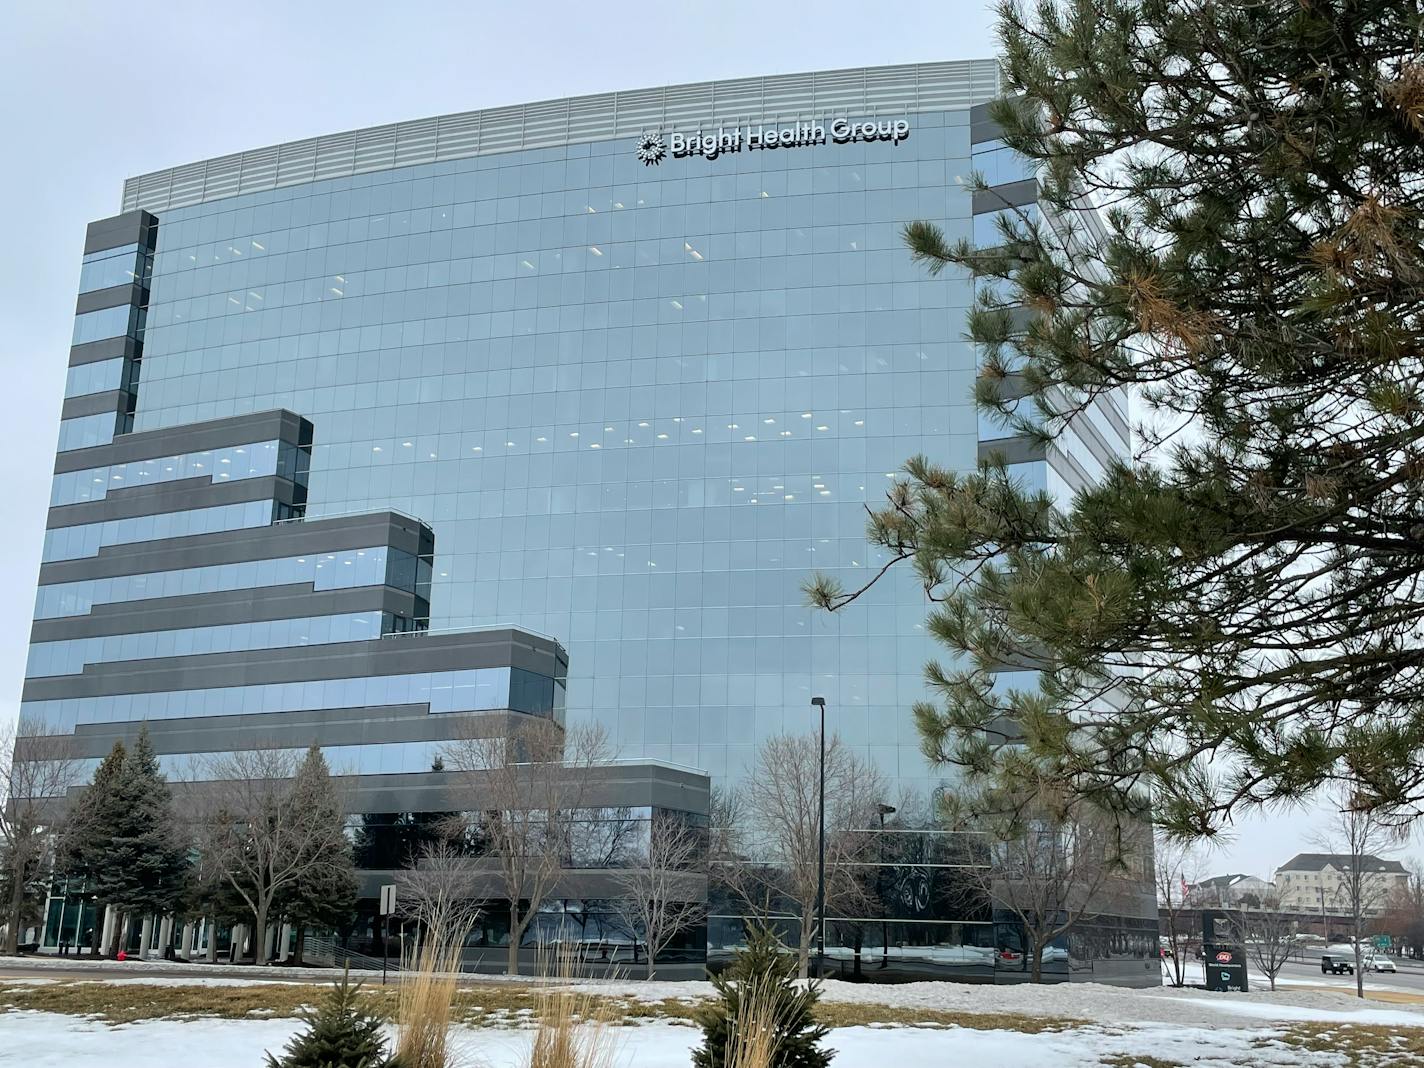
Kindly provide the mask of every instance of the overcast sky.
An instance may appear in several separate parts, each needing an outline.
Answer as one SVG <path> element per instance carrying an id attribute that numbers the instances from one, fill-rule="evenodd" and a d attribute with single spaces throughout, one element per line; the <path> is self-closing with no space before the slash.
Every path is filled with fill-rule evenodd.
<path id="1" fill-rule="evenodd" d="M 349 2 L 318 4 L 248 0 L 243 5 L 20 0 L 8 10 L 0 48 L 0 110 L 9 161 L 0 171 L 0 200 L 7 208 L 7 253 L 0 257 L 0 342 L 12 404 L 0 458 L 6 513 L 0 535 L 0 654 L 0 717 L 13 717 L 18 705 L 84 231 L 88 222 L 118 213 L 123 179 L 136 174 L 274 143 L 405 119 L 573 95 L 691 81 L 844 67 L 985 57 L 995 50 L 990 16 L 983 0 L 790 3 L 786 0 L 593 4 L 553 0 L 521 4 Z M 1211 857 L 1210 868 L 1266 875 L 1295 852 L 1310 848 L 1311 813 L 1295 812 L 1243 820 L 1234 842 Z"/>

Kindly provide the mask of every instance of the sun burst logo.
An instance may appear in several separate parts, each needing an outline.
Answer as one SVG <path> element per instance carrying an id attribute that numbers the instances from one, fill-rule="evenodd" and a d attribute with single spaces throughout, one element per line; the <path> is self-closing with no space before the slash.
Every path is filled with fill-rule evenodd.
<path id="1" fill-rule="evenodd" d="M 636 152 L 638 159 L 646 166 L 650 166 L 660 164 L 667 154 L 667 147 L 661 135 L 657 133 L 644 133 L 638 141 Z"/>

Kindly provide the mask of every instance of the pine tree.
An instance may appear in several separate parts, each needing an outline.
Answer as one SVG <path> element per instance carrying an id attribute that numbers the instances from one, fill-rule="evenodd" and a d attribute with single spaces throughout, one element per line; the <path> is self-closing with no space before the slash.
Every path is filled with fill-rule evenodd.
<path id="1" fill-rule="evenodd" d="M 101 899 L 136 915 L 169 911 L 181 900 L 188 864 L 186 847 L 175 832 L 176 823 L 170 791 L 160 770 L 145 724 L 125 758 L 101 827 L 108 832 L 104 862 L 95 870 L 94 885 Z"/>
<path id="2" fill-rule="evenodd" d="M 307 1028 L 289 1041 L 280 1060 L 267 1053 L 267 1068 L 399 1068 L 399 1061 L 387 1056 L 382 1019 L 365 1011 L 357 1000 L 362 984 L 350 985 L 349 973 L 344 973 L 340 982 L 334 983 L 317 1009 L 304 1011 L 301 1016 Z"/>
<path id="3" fill-rule="evenodd" d="M 58 863 L 69 880 L 83 879 L 89 891 L 97 891 L 100 873 L 110 864 L 109 843 L 115 823 L 117 792 L 127 754 L 122 741 L 115 740 L 109 754 L 102 759 L 95 770 L 91 783 L 79 797 L 65 819 L 58 846 Z M 96 892 L 96 913 L 91 949 L 98 952 L 103 909 L 112 902 Z"/>
<path id="4" fill-rule="evenodd" d="M 795 954 L 787 952 L 774 933 L 765 927 L 755 926 L 748 929 L 746 947 L 737 951 L 729 967 L 711 979 L 718 998 L 699 1010 L 696 1018 L 703 1031 L 703 1044 L 693 1051 L 693 1068 L 725 1068 L 728 1046 L 738 1022 L 748 1019 L 748 1003 L 754 991 L 771 1001 L 764 1016 L 775 1021 L 776 1043 L 771 1068 L 826 1068 L 835 1053 L 819 1046 L 830 1030 L 814 1021 L 814 1009 L 820 997 L 819 983 L 811 982 L 802 987 L 797 981 L 798 964 Z"/>
<path id="5" fill-rule="evenodd" d="M 935 603 L 927 628 L 956 658 L 926 669 L 935 700 L 914 709 L 927 757 L 965 769 L 983 809 L 1012 803 L 1015 782 L 1060 781 L 1101 805 L 1156 818 L 1179 837 L 1215 835 L 1239 807 L 1295 800 L 1333 779 L 1349 780 L 1357 806 L 1412 813 L 1424 802 L 1424 599 L 1424 175 L 1424 71 L 1421 0 L 1113 0 L 1029 5 L 1007 0 L 999 7 L 1006 93 L 988 114 L 1039 189 L 1037 206 L 1020 207 L 1005 187 L 972 182 L 975 208 L 997 207 L 998 237 L 979 246 L 953 241 L 928 221 L 906 227 L 908 250 L 926 267 L 976 281 L 968 330 L 981 355 L 975 402 L 997 430 L 1085 485 L 1052 495 L 1034 489 L 1001 461 L 961 474 L 916 457 L 869 527 L 889 566 L 910 565 Z M 1109 441 L 1129 395 L 1140 423 L 1137 456 L 1084 476 L 1055 453 L 1066 435 Z M 829 575 L 808 587 L 813 602 L 838 610 L 856 599 Z M 994 683 L 1006 665 L 1026 673 L 1016 688 Z M 1023 744 L 1003 746 L 1006 722 Z"/>
<path id="6" fill-rule="evenodd" d="M 358 889 L 352 844 L 346 837 L 333 833 L 310 862 L 301 865 L 293 881 L 281 891 L 275 900 L 274 909 L 299 930 L 295 963 L 300 964 L 305 931 L 307 927 L 340 928 L 349 923 L 354 915 Z M 294 784 L 294 803 L 315 819 L 336 826 L 344 825 L 345 817 L 336 788 L 321 750 L 313 745 L 308 752 Z"/>

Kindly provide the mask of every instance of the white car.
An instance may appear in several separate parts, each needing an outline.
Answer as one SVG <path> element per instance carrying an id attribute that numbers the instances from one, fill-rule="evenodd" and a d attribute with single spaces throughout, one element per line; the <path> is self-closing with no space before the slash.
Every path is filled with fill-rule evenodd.
<path id="1" fill-rule="evenodd" d="M 1397 968 L 1395 963 L 1392 959 L 1382 956 L 1374 956 L 1368 959 L 1367 966 L 1372 972 L 1397 973 Z"/>

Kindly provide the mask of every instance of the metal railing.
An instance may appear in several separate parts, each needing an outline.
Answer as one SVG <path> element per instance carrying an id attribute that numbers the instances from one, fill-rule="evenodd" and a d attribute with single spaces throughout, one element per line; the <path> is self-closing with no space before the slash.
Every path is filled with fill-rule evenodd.
<path id="1" fill-rule="evenodd" d="M 307 937 L 302 948 L 304 960 L 333 967 L 349 966 L 353 970 L 381 971 L 383 962 L 380 958 L 346 948 L 329 938 L 319 938 Z M 386 964 L 389 971 L 401 971 L 399 956 L 388 958 Z"/>
<path id="2" fill-rule="evenodd" d="M 306 514 L 273 521 L 272 525 L 279 525 L 321 521 L 324 520 L 366 515 L 372 516 L 388 512 L 428 528 L 430 524 L 423 519 L 397 508 L 389 507 L 380 507 L 314 514 Z"/>
<path id="3" fill-rule="evenodd" d="M 421 636 L 480 633 L 507 630 L 512 630 L 551 642 L 562 647 L 562 642 L 554 636 L 512 623 L 506 624 L 492 624 L 462 627 L 445 627 L 411 631 L 389 632 L 382 634 L 382 639 L 397 639 Z"/>

